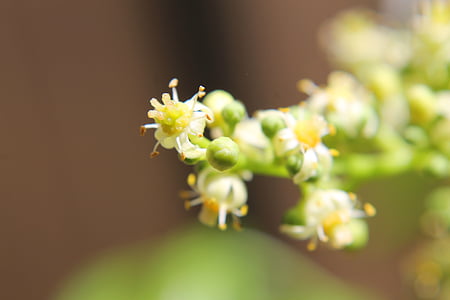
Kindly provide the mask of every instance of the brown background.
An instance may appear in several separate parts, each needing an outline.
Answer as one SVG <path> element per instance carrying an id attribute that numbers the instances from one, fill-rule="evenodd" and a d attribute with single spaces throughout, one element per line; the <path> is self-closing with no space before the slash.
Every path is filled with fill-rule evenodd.
<path id="1" fill-rule="evenodd" d="M 175 75 L 180 79 L 180 95 L 190 97 L 200 83 L 209 89 L 222 88 L 228 90 L 245 103 L 249 110 L 289 105 L 302 98 L 295 88 L 296 80 L 307 77 L 323 83 L 329 68 L 317 42 L 317 26 L 343 8 L 357 5 L 375 8 L 374 0 L 258 1 L 128 1 L 110 0 L 70 1 L 42 0 L 38 1 L 2 0 L 0 6 L 1 69 L 0 150 L 0 234 L 0 299 L 48 299 L 68 275 L 87 259 L 109 248 L 128 244 L 160 235 L 195 219 L 194 214 L 185 212 L 176 191 L 185 187 L 184 178 L 189 170 L 178 162 L 173 152 L 163 151 L 157 159 L 151 160 L 147 157 L 155 140 L 150 135 L 142 139 L 138 134 L 139 124 L 146 122 L 147 100 L 165 91 L 168 80 Z M 398 288 L 399 278 L 391 269 L 399 253 L 387 257 L 348 256 L 321 251 L 309 255 L 320 260 L 332 272 L 364 286 L 373 288 L 393 299 L 400 299 L 404 292 Z M 283 211 L 293 204 L 297 191 L 284 181 L 258 178 L 250 186 L 250 204 L 257 199 L 248 222 L 274 234 Z M 279 205 L 274 209 L 272 199 L 277 199 Z M 299 249 L 305 244 L 295 243 Z"/>

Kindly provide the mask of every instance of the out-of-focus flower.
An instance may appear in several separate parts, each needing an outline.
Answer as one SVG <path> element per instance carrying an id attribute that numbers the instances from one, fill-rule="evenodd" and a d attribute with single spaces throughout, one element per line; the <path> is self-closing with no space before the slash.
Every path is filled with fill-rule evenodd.
<path id="1" fill-rule="evenodd" d="M 327 87 L 322 88 L 317 86 L 312 82 L 308 80 L 303 80 L 299 82 L 299 88 L 311 97 L 304 103 L 307 109 L 312 112 L 320 115 L 324 115 L 327 121 L 335 126 L 338 132 L 346 135 L 354 139 L 360 135 L 366 138 L 372 137 L 376 132 L 378 127 L 378 119 L 375 110 L 373 96 L 350 74 L 343 72 L 333 72 L 329 75 Z"/>
<path id="2" fill-rule="evenodd" d="M 240 229 L 240 222 L 239 218 L 247 214 L 248 208 L 246 204 L 247 198 L 247 192 L 245 184 L 238 174 L 223 173 L 219 173 L 209 168 L 200 171 L 198 178 L 193 174 L 190 174 L 187 181 L 192 190 L 182 192 L 181 196 L 186 199 L 185 204 L 186 209 L 196 205 L 202 205 L 199 216 L 199 220 L 204 224 L 210 226 L 218 225 L 219 229 L 224 230 L 227 228 L 226 219 L 228 213 L 232 216 L 232 224 L 235 229 Z"/>
<path id="3" fill-rule="evenodd" d="M 179 101 L 176 87 L 178 83 L 178 79 L 172 79 L 169 84 L 169 88 L 172 88 L 172 100 L 168 93 L 162 93 L 162 103 L 153 97 L 150 102 L 154 109 L 148 111 L 148 117 L 154 119 L 155 123 L 147 124 L 141 126 L 141 135 L 145 134 L 146 130 L 150 128 L 156 129 L 155 134 L 157 142 L 151 155 L 153 157 L 158 154 L 157 149 L 160 144 L 167 149 L 175 148 L 182 158 L 196 159 L 204 155 L 207 150 L 191 143 L 190 136 L 202 137 L 203 135 L 206 123 L 214 121 L 212 111 L 197 100 L 205 95 L 204 87 L 200 86 L 198 92 L 191 98 L 183 102 Z"/>
<path id="4" fill-rule="evenodd" d="M 406 30 L 395 30 L 389 27 L 377 24 L 374 14 L 367 11 L 357 10 L 342 12 L 328 24 L 321 33 L 322 44 L 326 49 L 332 60 L 340 66 L 352 71 L 359 71 L 362 67 L 366 67 L 374 64 L 385 63 L 400 68 L 404 67 L 411 57 L 410 36 Z"/>
<path id="5" fill-rule="evenodd" d="M 309 239 L 308 249 L 312 250 L 316 249 L 318 241 L 328 243 L 332 248 L 339 249 L 349 246 L 356 240 L 361 238 L 356 235 L 361 233 L 361 231 L 355 231 L 352 224 L 352 220 L 363 217 L 375 215 L 375 210 L 373 206 L 367 203 L 361 209 L 357 208 L 358 203 L 354 194 L 335 189 L 316 189 L 308 194 L 295 211 L 297 224 L 285 224 L 281 225 L 280 230 L 291 237 L 304 240 Z"/>

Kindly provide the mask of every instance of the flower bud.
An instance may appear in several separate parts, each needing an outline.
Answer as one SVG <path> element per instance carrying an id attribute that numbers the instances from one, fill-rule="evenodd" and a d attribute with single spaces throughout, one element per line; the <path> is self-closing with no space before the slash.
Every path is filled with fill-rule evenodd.
<path id="1" fill-rule="evenodd" d="M 210 126 L 214 127 L 217 126 L 221 126 L 223 122 L 222 113 L 223 108 L 228 104 L 234 102 L 234 97 L 229 93 L 225 91 L 221 90 L 214 90 L 206 95 L 202 103 L 211 109 L 214 115 L 214 122 Z"/>
<path id="2" fill-rule="evenodd" d="M 302 152 L 298 152 L 287 157 L 286 162 L 286 168 L 291 176 L 292 176 L 298 173 L 301 169 L 303 165 L 304 155 Z"/>
<path id="3" fill-rule="evenodd" d="M 424 85 L 415 85 L 407 90 L 407 96 L 409 103 L 410 107 L 411 121 L 417 124 L 425 124 L 432 120 L 435 117 L 436 113 L 435 105 L 436 101 L 433 91 L 428 87 Z"/>
<path id="4" fill-rule="evenodd" d="M 219 137 L 211 142 L 208 147 L 206 152 L 206 156 L 208 161 L 211 166 L 220 171 L 224 171 L 229 169 L 236 165 L 238 161 L 239 155 L 239 148 L 237 144 L 231 139 L 227 137 Z"/>
<path id="5" fill-rule="evenodd" d="M 385 100 L 397 94 L 401 91 L 401 79 L 399 73 L 392 66 L 384 65 L 378 65 L 371 68 L 367 69 L 365 73 L 361 74 L 368 87 L 373 91 L 377 98 L 381 100 Z"/>
<path id="6" fill-rule="evenodd" d="M 262 130 L 267 137 L 270 138 L 274 137 L 277 133 L 280 130 L 286 127 L 286 125 L 283 119 L 278 115 L 268 115 L 262 119 L 261 124 Z"/>
<path id="7" fill-rule="evenodd" d="M 222 117 L 225 122 L 232 128 L 244 118 L 246 114 L 246 110 L 243 104 L 239 101 L 232 101 L 224 106 L 222 112 Z"/>

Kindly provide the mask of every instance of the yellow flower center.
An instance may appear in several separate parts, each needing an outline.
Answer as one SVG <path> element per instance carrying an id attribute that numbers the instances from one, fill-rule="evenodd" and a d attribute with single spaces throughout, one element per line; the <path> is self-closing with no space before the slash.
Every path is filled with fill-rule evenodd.
<path id="1" fill-rule="evenodd" d="M 164 104 L 166 105 L 160 105 L 162 104 L 155 105 L 155 110 L 149 111 L 148 116 L 154 120 L 161 125 L 161 129 L 168 135 L 177 135 L 181 133 L 189 124 L 192 116 L 192 112 L 191 107 L 187 104 L 181 102 L 170 100 L 165 99 Z"/>
<path id="2" fill-rule="evenodd" d="M 296 123 L 294 128 L 294 132 L 298 141 L 304 144 L 309 148 L 313 148 L 318 145 L 321 141 L 321 137 L 320 135 L 319 128 L 315 125 L 313 120 L 301 120 Z"/>
<path id="3" fill-rule="evenodd" d="M 322 225 L 326 234 L 329 235 L 332 233 L 333 229 L 334 228 L 338 225 L 344 224 L 349 222 L 350 221 L 350 217 L 348 213 L 344 211 L 336 211 L 331 213 L 322 221 Z"/>

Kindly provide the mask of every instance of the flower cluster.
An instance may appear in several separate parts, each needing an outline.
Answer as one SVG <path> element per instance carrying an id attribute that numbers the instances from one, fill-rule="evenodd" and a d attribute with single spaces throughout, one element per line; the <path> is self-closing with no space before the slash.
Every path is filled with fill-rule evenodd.
<path id="1" fill-rule="evenodd" d="M 307 79 L 300 80 L 297 87 L 307 98 L 293 106 L 257 111 L 250 117 L 243 103 L 226 91 L 218 90 L 207 93 L 201 85 L 192 98 L 182 102 L 178 99 L 176 78 L 169 82 L 173 94 L 163 93 L 161 102 L 155 99 L 149 101 L 153 108 L 147 114 L 155 122 L 141 126 L 142 135 L 149 129 L 155 129 L 156 144 L 151 156 L 156 156 L 158 146 L 168 149 L 175 149 L 184 163 L 194 166 L 194 172 L 187 177 L 191 191 L 182 191 L 186 209 L 200 205 L 199 219 L 203 224 L 225 230 L 229 222 L 237 229 L 241 228 L 240 218 L 248 214 L 246 182 L 255 174 L 286 178 L 299 188 L 300 200 L 287 211 L 280 227 L 280 232 L 297 239 L 308 240 L 308 249 L 314 250 L 320 242 L 334 249 L 363 247 L 369 237 L 366 217 L 375 216 L 375 208 L 369 203 L 360 202 L 352 192 L 362 183 L 376 177 L 385 177 L 412 171 L 443 178 L 450 178 L 450 3 L 446 1 L 424 1 L 421 12 L 408 27 L 394 27 L 381 23 L 379 17 L 365 11 L 352 11 L 341 14 L 325 26 L 321 36 L 330 58 L 342 71 L 331 72 L 325 85 L 318 85 Z"/>
<path id="2" fill-rule="evenodd" d="M 327 38 L 325 45 L 330 57 L 338 67 L 351 73 L 373 96 L 375 101 L 371 105 L 378 115 L 378 131 L 366 144 L 370 153 L 364 151 L 337 162 L 337 173 L 344 174 L 352 173 L 348 177 L 359 178 L 351 184 L 377 176 L 385 176 L 409 171 L 420 172 L 424 175 L 430 175 L 437 179 L 435 187 L 425 202 L 425 211 L 420 222 L 429 238 L 416 252 L 407 264 L 407 276 L 419 298 L 430 299 L 448 299 L 450 295 L 450 266 L 449 262 L 450 240 L 450 191 L 448 185 L 450 173 L 450 2 L 446 0 L 420 1 L 418 12 L 407 26 L 395 27 L 384 25 L 378 16 L 363 11 L 349 11 L 338 16 L 325 27 L 322 36 Z M 350 167 L 363 164 L 364 168 Z"/>
<path id="3" fill-rule="evenodd" d="M 161 103 L 154 99 L 150 102 L 154 108 L 147 115 L 156 122 L 141 126 L 142 133 L 151 127 L 155 129 L 156 145 L 152 155 L 154 158 L 158 145 L 168 149 L 176 148 L 182 161 L 195 165 L 195 173 L 190 174 L 187 180 L 191 190 L 181 192 L 181 197 L 185 199 L 186 210 L 200 204 L 199 220 L 204 224 L 226 230 L 228 218 L 236 230 L 241 228 L 240 218 L 246 215 L 248 210 L 245 180 L 250 180 L 254 174 L 260 174 L 288 178 L 305 193 L 296 208 L 286 214 L 296 216 L 287 223 L 283 223 L 280 228 L 283 233 L 299 239 L 310 239 L 309 250 L 315 249 L 318 241 L 324 242 L 333 248 L 356 247 L 362 246 L 367 239 L 366 225 L 360 218 L 374 215 L 375 209 L 367 203 L 362 210 L 361 205 L 353 194 L 345 192 L 337 186 L 332 189 L 332 165 L 334 157 L 339 155 L 339 151 L 326 145 L 324 137 L 336 134 L 336 126 L 340 129 L 352 127 L 345 123 L 346 109 L 333 109 L 343 103 L 348 107 L 355 105 L 359 110 L 360 104 L 366 105 L 365 99 L 355 99 L 350 92 L 331 92 L 332 86 L 326 91 L 318 87 L 312 92 L 310 100 L 291 107 L 257 111 L 252 118 L 248 116 L 244 105 L 230 94 L 224 91 L 214 91 L 206 95 L 202 104 L 197 101 L 205 94 L 203 86 L 190 100 L 179 102 L 176 89 L 177 80 L 173 79 L 168 85 L 172 90 L 172 100 L 168 94 L 163 94 Z M 354 121 L 363 127 L 364 117 Z M 334 118 L 344 121 L 333 124 L 328 121 Z M 318 103 L 323 97 L 326 107 L 321 107 Z M 209 128 L 209 133 L 205 135 L 205 128 Z"/>

